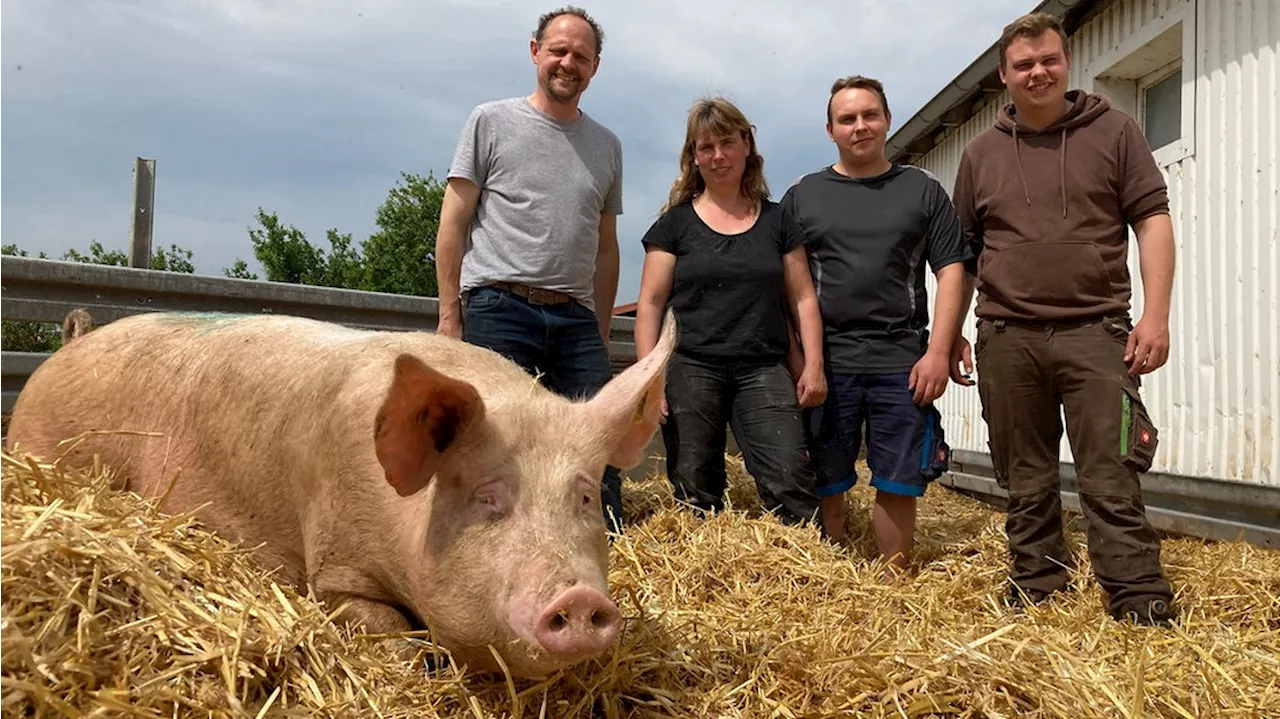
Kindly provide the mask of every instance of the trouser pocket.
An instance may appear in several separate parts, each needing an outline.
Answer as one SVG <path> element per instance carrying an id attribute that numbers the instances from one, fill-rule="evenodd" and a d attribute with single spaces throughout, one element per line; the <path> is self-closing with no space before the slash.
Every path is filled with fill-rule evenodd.
<path id="1" fill-rule="evenodd" d="M 1120 457 L 1125 464 L 1140 473 L 1146 472 L 1151 468 L 1158 445 L 1158 433 L 1137 391 L 1126 387 L 1122 389 L 1122 410 L 1120 440 Z"/>
<path id="2" fill-rule="evenodd" d="M 925 410 L 925 428 L 922 453 L 921 472 L 924 478 L 928 480 L 934 480 L 941 476 L 949 470 L 950 466 L 951 449 L 946 442 L 939 412 L 936 407 L 930 406 Z"/>

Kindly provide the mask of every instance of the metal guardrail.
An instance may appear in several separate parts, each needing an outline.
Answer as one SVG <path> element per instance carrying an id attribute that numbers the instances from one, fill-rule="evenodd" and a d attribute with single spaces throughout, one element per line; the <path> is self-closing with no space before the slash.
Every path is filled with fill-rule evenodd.
<path id="1" fill-rule="evenodd" d="M 0 257 L 0 315 L 6 320 L 60 323 L 70 310 L 85 306 L 99 324 L 131 315 L 155 311 L 184 311 L 291 314 L 363 328 L 408 331 L 434 331 L 438 317 L 437 299 L 288 284 L 203 276 L 20 257 Z M 1266 547 L 1280 547 L 1280 488 L 1150 473 L 1142 478 L 1144 497 L 1152 522 L 1162 530 L 1213 539 L 1243 540 Z M 995 484 L 988 455 L 956 450 L 951 471 L 939 483 L 998 505 L 1008 496 Z M 8 414 L 26 379 L 48 355 L 5 351 L 0 359 L 4 414 Z M 616 372 L 635 361 L 634 318 L 613 318 L 610 351 Z M 1073 466 L 1062 464 L 1064 507 L 1080 511 Z M 660 433 L 646 454 L 661 452 Z M 648 471 L 661 469 L 650 461 Z"/>
<path id="2" fill-rule="evenodd" d="M 431 298 L 190 274 L 3 255 L 0 259 L 0 315 L 4 320 L 61 323 L 68 312 L 80 306 L 87 309 L 99 325 L 132 315 L 158 311 L 190 311 L 297 315 L 365 329 L 399 331 L 434 331 L 438 320 L 438 300 Z M 9 413 L 26 378 L 48 356 L 43 354 L 4 352 L 0 360 L 3 383 L 3 413 Z M 613 318 L 609 353 L 616 372 L 635 362 L 634 318 Z"/>
<path id="3" fill-rule="evenodd" d="M 2 405 L 2 414 L 9 415 L 27 379 L 49 355 L 41 353 L 19 352 L 6 352 L 0 358 L 0 390 L 3 394 Z"/>
<path id="4" fill-rule="evenodd" d="M 1167 532 L 1228 541 L 1242 540 L 1262 547 L 1280 548 L 1280 487 L 1275 487 L 1151 472 L 1140 477 L 1147 517 L 1157 529 Z M 938 483 L 971 494 L 976 494 L 986 501 L 1002 506 L 1009 495 L 997 485 L 990 456 L 956 449 L 952 454 L 951 472 L 941 478 Z M 1081 512 L 1077 478 L 1074 465 L 1060 462 L 1061 490 L 1064 508 L 1077 513 Z"/>

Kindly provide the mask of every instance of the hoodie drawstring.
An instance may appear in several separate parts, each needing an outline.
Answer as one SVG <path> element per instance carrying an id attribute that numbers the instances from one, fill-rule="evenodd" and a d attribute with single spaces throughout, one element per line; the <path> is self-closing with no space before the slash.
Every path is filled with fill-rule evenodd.
<path id="1" fill-rule="evenodd" d="M 1060 146 L 1061 150 L 1060 155 L 1060 178 L 1062 202 L 1062 218 L 1067 218 L 1067 191 L 1066 186 L 1065 163 L 1067 139 L 1067 128 L 1064 126 L 1062 130 L 1062 136 Z"/>
<path id="2" fill-rule="evenodd" d="M 1060 153 L 1060 182 L 1062 209 L 1062 217 L 1066 219 L 1068 211 L 1065 167 L 1067 138 L 1067 129 L 1064 125 L 1061 132 Z M 1017 125 L 1015 122 L 1011 128 L 1012 136 L 1015 152 L 1015 158 L 1022 187 L 1024 191 L 1024 197 L 1028 206 L 1031 205 L 1029 191 L 1020 157 L 1020 148 L 1017 135 Z"/>
<path id="3" fill-rule="evenodd" d="M 1015 158 L 1027 205 L 1030 206 L 1031 202 L 1029 195 L 1029 190 L 1026 181 L 1020 157 L 1019 145 L 1017 135 L 1017 125 L 1016 121 L 1012 128 L 1012 136 L 1015 152 Z"/>

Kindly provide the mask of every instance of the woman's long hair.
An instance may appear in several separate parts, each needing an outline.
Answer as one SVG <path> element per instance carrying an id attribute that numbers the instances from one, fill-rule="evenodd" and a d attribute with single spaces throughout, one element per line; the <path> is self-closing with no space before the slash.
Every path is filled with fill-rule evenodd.
<path id="1" fill-rule="evenodd" d="M 692 199 L 706 189 L 698 167 L 694 165 L 696 144 L 699 138 L 705 135 L 716 137 L 739 133 L 749 146 L 740 191 L 755 207 L 763 200 L 769 197 L 769 190 L 763 172 L 763 158 L 758 152 L 754 136 L 754 127 L 733 103 L 720 97 L 698 100 L 689 111 L 685 141 L 680 156 L 680 174 L 673 184 L 667 203 L 662 207 L 662 212 Z"/>

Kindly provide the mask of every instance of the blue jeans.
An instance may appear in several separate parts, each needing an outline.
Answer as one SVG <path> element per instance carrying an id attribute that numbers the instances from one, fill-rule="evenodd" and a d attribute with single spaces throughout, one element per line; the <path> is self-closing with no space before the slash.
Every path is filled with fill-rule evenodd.
<path id="1" fill-rule="evenodd" d="M 548 305 L 535 305 L 514 293 L 490 287 L 480 287 L 469 293 L 463 315 L 463 341 L 491 349 L 515 362 L 532 374 L 542 373 L 541 382 L 551 390 L 570 398 L 590 397 L 599 391 L 612 377 L 612 369 L 594 312 L 577 302 Z M 606 526 L 611 531 L 620 531 L 622 527 L 621 473 L 616 467 L 606 467 L 601 486 L 601 496 Z"/>

